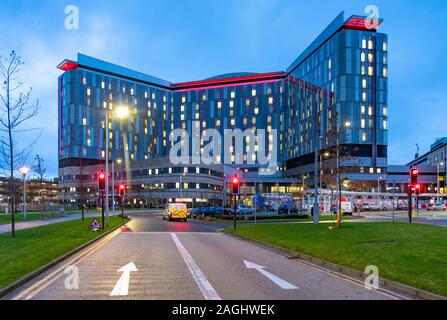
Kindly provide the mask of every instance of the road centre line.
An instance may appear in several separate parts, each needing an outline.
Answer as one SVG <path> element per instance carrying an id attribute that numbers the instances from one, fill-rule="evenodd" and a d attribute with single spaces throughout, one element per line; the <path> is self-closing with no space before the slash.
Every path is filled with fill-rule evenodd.
<path id="1" fill-rule="evenodd" d="M 207 300 L 222 300 L 218 294 L 209 282 L 192 257 L 183 245 L 175 233 L 171 233 L 171 236 L 176 246 L 183 258 L 187 266 L 204 297 Z"/>

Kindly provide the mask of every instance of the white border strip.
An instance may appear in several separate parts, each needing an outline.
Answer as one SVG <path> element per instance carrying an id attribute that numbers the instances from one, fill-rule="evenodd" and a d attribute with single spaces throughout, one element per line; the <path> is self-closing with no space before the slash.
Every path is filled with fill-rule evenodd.
<path id="1" fill-rule="evenodd" d="M 203 295 L 206 300 L 222 300 L 218 294 L 209 282 L 192 257 L 180 241 L 175 233 L 171 233 L 171 236 L 176 246 L 183 258 L 188 268 L 199 288 Z"/>

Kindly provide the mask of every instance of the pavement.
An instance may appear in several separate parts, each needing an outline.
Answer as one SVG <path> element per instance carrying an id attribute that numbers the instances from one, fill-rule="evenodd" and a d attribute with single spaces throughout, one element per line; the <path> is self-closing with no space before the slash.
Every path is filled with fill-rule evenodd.
<path id="1" fill-rule="evenodd" d="M 6 299 L 66 300 L 107 299 L 217 300 L 221 299 L 230 300 L 304 300 L 317 299 L 328 300 L 339 299 L 384 300 L 406 298 L 384 290 L 368 290 L 363 284 L 344 276 L 291 259 L 247 241 L 240 240 L 218 231 L 226 223 L 213 223 L 191 220 L 187 222 L 169 222 L 161 219 L 161 211 L 140 212 L 130 214 L 132 219 L 125 228 L 120 229 L 44 273 L 7 296 Z"/>

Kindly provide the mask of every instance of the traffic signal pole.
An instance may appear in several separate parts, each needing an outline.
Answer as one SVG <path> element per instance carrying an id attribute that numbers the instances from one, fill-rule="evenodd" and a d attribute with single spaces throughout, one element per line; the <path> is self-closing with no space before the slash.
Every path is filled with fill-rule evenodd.
<path id="1" fill-rule="evenodd" d="M 412 188 L 413 187 L 409 186 L 408 195 L 408 211 L 409 219 L 409 223 L 412 223 Z"/>
<path id="2" fill-rule="evenodd" d="M 102 219 L 102 229 L 103 231 L 105 227 L 105 223 L 104 208 L 104 191 L 101 191 L 101 199 L 102 205 L 101 203 Z"/>
<path id="3" fill-rule="evenodd" d="M 236 195 L 233 195 L 233 205 L 234 209 L 233 207 L 234 213 L 234 230 L 236 230 L 237 226 L 237 219 L 236 204 Z"/>

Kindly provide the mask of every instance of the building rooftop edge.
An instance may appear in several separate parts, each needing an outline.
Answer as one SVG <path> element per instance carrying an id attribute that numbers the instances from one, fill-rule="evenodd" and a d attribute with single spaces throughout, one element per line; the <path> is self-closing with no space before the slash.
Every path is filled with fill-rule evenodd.
<path id="1" fill-rule="evenodd" d="M 347 20 L 344 19 L 344 11 L 342 11 L 320 34 L 298 57 L 285 71 L 281 71 L 265 73 L 245 73 L 239 72 L 220 75 L 201 80 L 174 83 L 124 67 L 102 60 L 80 53 L 77 54 L 77 61 L 65 59 L 57 66 L 59 70 L 66 71 L 81 68 L 91 69 L 98 72 L 106 73 L 117 76 L 122 76 L 133 80 L 150 84 L 172 90 L 193 89 L 193 88 L 213 86 L 250 83 L 256 81 L 261 81 L 274 80 L 284 78 L 300 65 L 304 60 L 322 45 L 339 30 L 344 27 L 354 29 L 364 29 L 359 25 L 366 22 L 366 17 L 353 15 Z M 379 19 L 379 24 L 384 20 Z"/>

